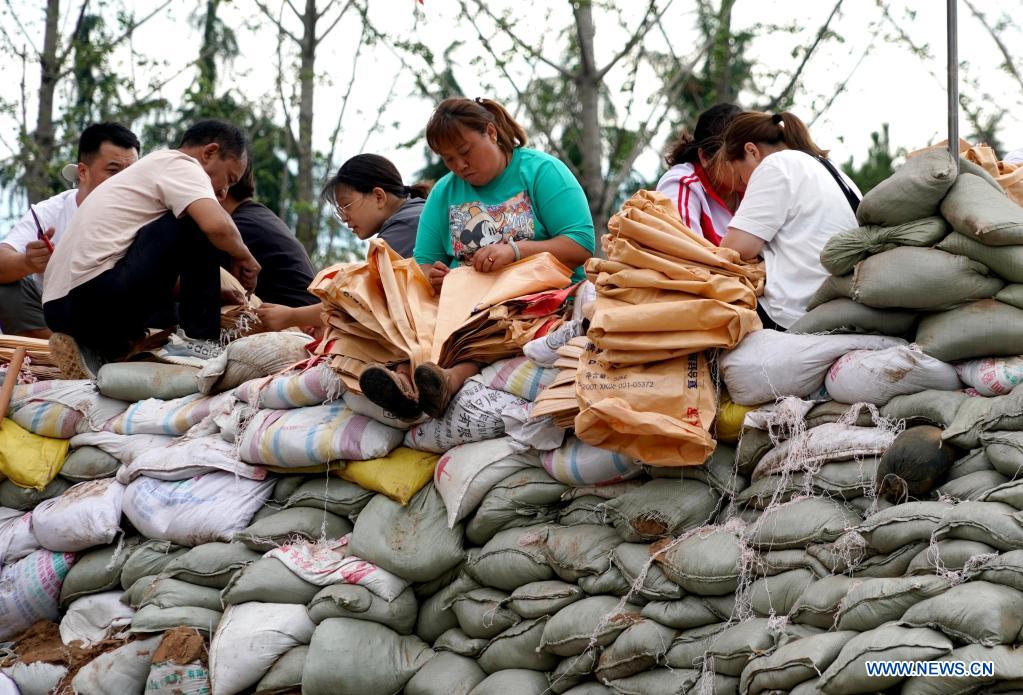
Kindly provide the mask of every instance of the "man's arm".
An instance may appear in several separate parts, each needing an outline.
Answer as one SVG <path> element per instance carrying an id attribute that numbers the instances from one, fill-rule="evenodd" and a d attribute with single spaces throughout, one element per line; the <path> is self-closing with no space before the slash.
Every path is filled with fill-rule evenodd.
<path id="1" fill-rule="evenodd" d="M 0 284 L 7 284 L 16 282 L 32 274 L 44 272 L 51 255 L 49 248 L 41 239 L 27 243 L 25 252 L 21 253 L 6 243 L 0 243 Z M 47 237 L 52 238 L 54 231 L 51 227 L 47 232 Z"/>
<path id="2" fill-rule="evenodd" d="M 238 230 L 231 217 L 215 199 L 203 198 L 192 202 L 185 210 L 207 236 L 214 247 L 230 255 L 233 261 L 231 271 L 249 292 L 255 288 L 260 266 L 244 243 Z"/>
<path id="3" fill-rule="evenodd" d="M 730 248 L 738 252 L 743 260 L 751 260 L 761 254 L 764 244 L 764 240 L 745 231 L 730 226 L 726 235 L 722 241 L 721 246 L 725 248 Z"/>

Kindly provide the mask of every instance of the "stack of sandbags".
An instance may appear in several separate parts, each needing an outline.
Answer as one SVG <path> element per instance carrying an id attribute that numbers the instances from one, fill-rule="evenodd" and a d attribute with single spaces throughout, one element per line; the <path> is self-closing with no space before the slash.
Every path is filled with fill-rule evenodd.
<path id="1" fill-rule="evenodd" d="M 607 258 L 587 261 L 587 275 L 596 287 L 596 302 L 587 335 L 590 341 L 580 359 L 575 381 L 580 410 L 575 423 L 576 436 L 589 444 L 625 453 L 650 464 L 680 466 L 701 464 L 715 448 L 709 431 L 716 411 L 716 398 L 705 351 L 736 346 L 748 332 L 762 327 L 756 312 L 756 293 L 763 281 L 762 266 L 743 263 L 736 251 L 716 247 L 684 226 L 667 197 L 641 190 L 609 221 L 610 234 L 602 239 Z"/>
<path id="2" fill-rule="evenodd" d="M 948 363 L 983 357 L 1015 356 L 1023 352 L 1023 335 L 1019 328 L 1023 314 L 1023 295 L 1016 285 L 1023 281 L 1023 256 L 1014 256 L 1023 246 L 1023 211 L 984 170 L 964 159 L 957 177 L 953 159 L 944 149 L 930 149 L 911 157 L 900 170 L 865 195 L 856 217 L 863 226 L 832 237 L 821 253 L 821 262 L 832 274 L 810 302 L 808 313 L 790 329 L 798 333 L 845 332 L 885 334 L 913 339 L 925 354 Z"/>

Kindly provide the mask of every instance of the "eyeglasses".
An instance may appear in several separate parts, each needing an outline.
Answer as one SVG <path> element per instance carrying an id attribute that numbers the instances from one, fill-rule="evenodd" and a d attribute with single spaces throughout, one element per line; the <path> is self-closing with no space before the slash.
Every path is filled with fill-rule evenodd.
<path id="1" fill-rule="evenodd" d="M 348 216 L 348 209 L 365 199 L 365 196 L 361 196 L 356 200 L 349 203 L 343 206 L 336 208 L 335 213 L 335 217 L 340 221 L 347 224 Z"/>

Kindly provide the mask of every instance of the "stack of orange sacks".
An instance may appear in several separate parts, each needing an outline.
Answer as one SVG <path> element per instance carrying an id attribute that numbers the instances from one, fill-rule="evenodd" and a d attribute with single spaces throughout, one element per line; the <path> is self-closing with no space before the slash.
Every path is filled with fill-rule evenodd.
<path id="1" fill-rule="evenodd" d="M 579 359 L 575 382 L 579 412 L 575 419 L 576 436 L 592 445 L 625 453 L 651 465 L 672 466 L 701 465 L 717 445 L 709 430 L 716 414 L 717 396 L 708 365 L 708 351 L 734 347 L 750 332 L 763 328 L 756 312 L 756 296 L 762 292 L 765 276 L 762 264 L 744 263 L 735 251 L 717 247 L 684 226 L 671 202 L 662 194 L 641 190 L 608 222 L 609 233 L 601 240 L 607 259 L 592 258 L 586 265 L 587 276 L 597 288 L 597 299 L 588 334 L 588 344 Z"/>

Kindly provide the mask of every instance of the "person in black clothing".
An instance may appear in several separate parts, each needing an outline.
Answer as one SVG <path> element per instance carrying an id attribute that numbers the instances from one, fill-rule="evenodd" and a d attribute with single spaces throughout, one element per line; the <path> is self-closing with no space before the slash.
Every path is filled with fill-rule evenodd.
<path id="1" fill-rule="evenodd" d="M 394 164 L 382 156 L 373 154 L 361 154 L 347 160 L 326 183 L 321 194 L 323 200 L 334 209 L 335 215 L 360 239 L 365 240 L 375 236 L 384 241 L 397 253 L 404 258 L 412 257 L 420 218 L 429 188 L 425 185 L 406 186 Z M 310 327 L 322 325 L 319 305 L 296 308 L 289 308 L 259 295 L 263 299 L 269 302 L 256 310 L 266 330 L 280 330 L 293 326 Z M 268 272 L 266 262 L 262 261 L 264 274 Z M 260 258 L 258 250 L 254 250 L 255 257 Z"/>
<path id="2" fill-rule="evenodd" d="M 268 208 L 253 199 L 255 192 L 255 181 L 250 163 L 238 182 L 229 188 L 222 205 L 231 216 L 241 235 L 242 239 L 262 268 L 254 292 L 261 301 L 288 307 L 302 307 L 319 303 L 318 299 L 307 290 L 314 277 L 314 270 L 306 250 L 282 220 Z"/>

